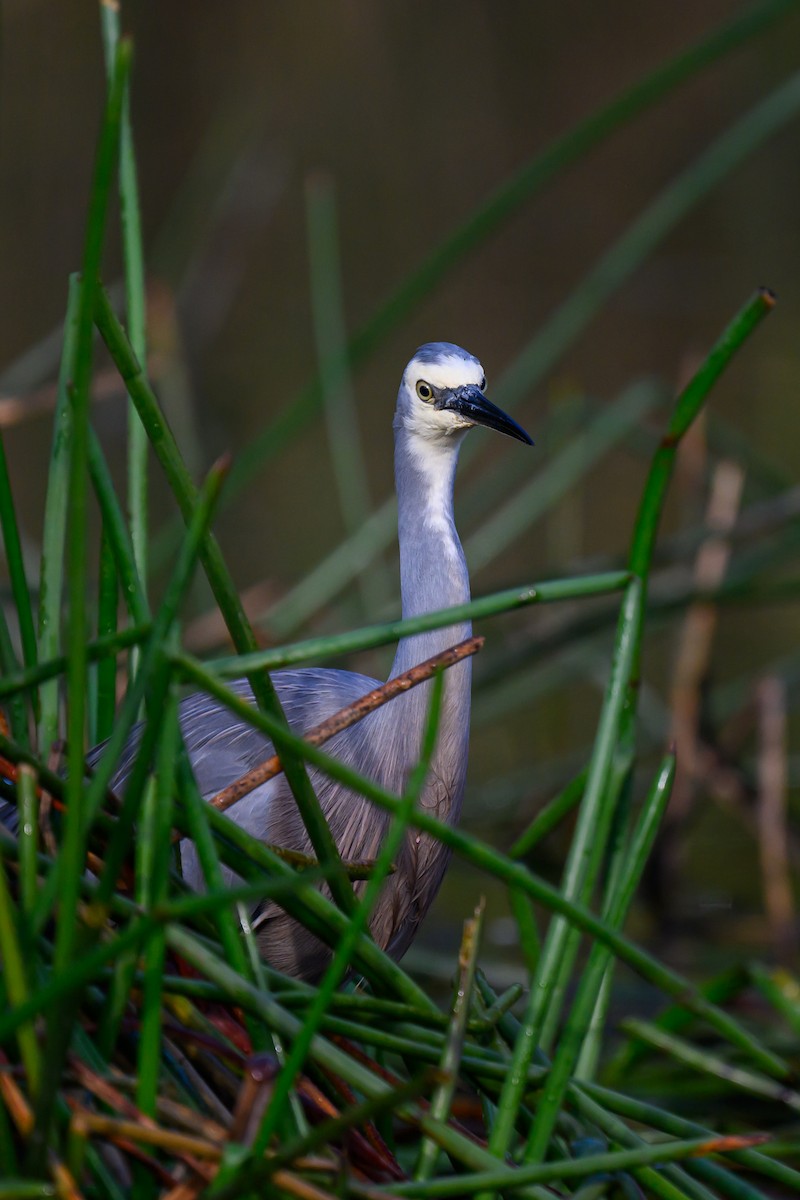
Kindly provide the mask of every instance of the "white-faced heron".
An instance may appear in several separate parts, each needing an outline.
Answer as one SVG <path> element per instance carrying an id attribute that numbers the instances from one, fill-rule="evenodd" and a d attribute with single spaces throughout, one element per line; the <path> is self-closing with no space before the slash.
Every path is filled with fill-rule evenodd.
<path id="1" fill-rule="evenodd" d="M 400 383 L 394 420 L 396 485 L 399 507 L 399 545 L 403 617 L 411 617 L 469 601 L 469 577 L 453 514 L 453 486 L 458 453 L 465 434 L 477 423 L 532 444 L 526 432 L 484 396 L 485 376 L 480 361 L 455 344 L 438 342 L 423 345 L 408 363 Z M 418 762 L 427 714 L 430 683 L 403 694 L 330 740 L 326 750 L 396 794 L 402 794 L 412 767 Z M 208 799 L 273 753 L 270 741 L 204 694 L 191 695 L 180 704 L 181 731 L 201 793 Z M 407 835 L 396 868 L 383 889 L 371 922 L 371 934 L 396 959 L 406 951 L 440 886 L 450 852 L 435 839 L 412 832 Z M 469 734 L 471 663 L 466 658 L 445 673 L 437 742 L 419 804 L 442 820 L 458 821 L 465 782 Z M 362 674 L 333 669 L 305 668 L 274 672 L 273 682 L 291 728 L 302 734 L 379 685 Z M 369 801 L 313 769 L 312 782 L 342 858 L 358 862 L 375 858 L 390 819 Z M 277 776 L 236 803 L 227 814 L 258 839 L 309 854 L 314 854 L 295 802 L 283 776 Z M 307 979 L 318 979 L 328 959 L 329 949 L 272 902 L 257 907 L 252 919 L 265 959 L 281 971 Z M 398 646 L 390 678 L 471 635 L 469 623 L 403 638 Z M 183 874 L 192 887 L 202 887 L 202 875 L 193 844 L 182 843 Z M 139 740 L 132 737 L 111 786 L 122 790 Z M 232 685 L 242 695 L 252 698 L 245 680 Z"/>

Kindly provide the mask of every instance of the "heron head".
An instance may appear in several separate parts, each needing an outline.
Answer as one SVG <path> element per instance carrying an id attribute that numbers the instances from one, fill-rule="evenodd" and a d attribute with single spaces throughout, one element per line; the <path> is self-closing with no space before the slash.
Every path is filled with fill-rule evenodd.
<path id="1" fill-rule="evenodd" d="M 405 369 L 398 394 L 397 419 L 407 430 L 429 441 L 440 441 L 450 438 L 460 442 L 462 435 L 476 424 L 503 432 L 528 444 L 533 444 L 526 431 L 485 397 L 486 377 L 480 361 L 459 346 L 446 342 L 433 342 L 420 347 Z"/>

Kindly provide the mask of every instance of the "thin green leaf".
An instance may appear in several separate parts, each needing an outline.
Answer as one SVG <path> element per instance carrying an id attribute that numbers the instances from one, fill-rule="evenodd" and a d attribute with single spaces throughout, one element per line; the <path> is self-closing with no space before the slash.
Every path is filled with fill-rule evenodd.
<path id="1" fill-rule="evenodd" d="M 236 678 L 249 671 L 265 668 L 271 670 L 312 660 L 347 654 L 384 645 L 413 634 L 512 611 L 534 604 L 556 602 L 614 593 L 623 590 L 630 578 L 625 570 L 569 579 L 555 580 L 512 588 L 482 598 L 434 612 L 390 622 L 342 634 L 315 638 L 269 650 L 262 650 L 249 654 L 212 660 L 204 665 L 221 678 Z"/>

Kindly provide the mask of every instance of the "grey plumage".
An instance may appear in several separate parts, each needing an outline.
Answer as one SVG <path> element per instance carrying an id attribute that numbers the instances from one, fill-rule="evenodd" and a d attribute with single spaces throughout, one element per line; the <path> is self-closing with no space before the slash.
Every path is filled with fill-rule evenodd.
<path id="1" fill-rule="evenodd" d="M 420 348 L 407 366 L 400 385 L 394 424 L 402 605 L 406 618 L 469 600 L 469 576 L 453 517 L 453 483 L 459 447 L 468 429 L 480 422 L 529 443 L 528 435 L 483 396 L 484 374 L 480 361 L 452 343 L 430 343 Z M 409 773 L 419 758 L 431 684 L 422 684 L 331 739 L 325 750 L 397 794 L 403 791 Z M 180 706 L 181 729 L 201 792 L 208 798 L 273 753 L 269 741 L 204 695 L 189 696 Z M 395 870 L 383 890 L 370 927 L 376 942 L 398 958 L 405 952 L 438 890 L 449 854 L 438 842 L 412 831 L 408 834 Z M 446 672 L 437 744 L 420 803 L 440 818 L 455 824 L 461 811 L 468 751 L 471 664 L 468 658 Z M 289 723 L 302 734 L 378 685 L 374 679 L 347 671 L 311 668 L 275 672 L 272 678 Z M 313 770 L 311 778 L 343 859 L 366 860 L 377 855 L 389 818 L 368 801 Z M 285 779 L 280 775 L 238 802 L 227 814 L 259 839 L 312 854 L 310 843 Z M 328 949 L 272 903 L 256 909 L 254 920 L 265 959 L 285 972 L 308 979 L 318 978 L 328 959 Z M 399 643 L 390 678 L 471 634 L 469 623 L 405 638 Z M 194 847 L 185 841 L 182 850 L 185 877 L 195 887 L 203 885 Z M 112 785 L 122 790 L 136 750 L 136 734 L 127 747 Z M 235 690 L 251 699 L 248 684 L 239 680 Z"/>

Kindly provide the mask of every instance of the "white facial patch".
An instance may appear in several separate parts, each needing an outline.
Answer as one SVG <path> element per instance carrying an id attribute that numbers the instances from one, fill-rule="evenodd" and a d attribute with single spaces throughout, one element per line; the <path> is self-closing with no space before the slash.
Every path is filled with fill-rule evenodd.
<path id="1" fill-rule="evenodd" d="M 436 362 L 427 362 L 414 358 L 408 365 L 405 372 L 405 381 L 413 390 L 419 380 L 423 380 L 436 388 L 455 388 L 468 385 L 480 387 L 485 381 L 484 371 L 480 363 L 453 355 L 440 357 Z"/>
<path id="2" fill-rule="evenodd" d="M 434 402 L 426 402 L 417 395 L 416 389 L 419 382 L 423 381 L 435 389 L 455 389 L 466 386 L 480 387 L 486 383 L 483 368 L 479 362 L 456 355 L 443 355 L 434 361 L 426 361 L 418 358 L 412 359 L 405 370 L 401 386 L 401 401 L 398 405 L 398 415 L 405 428 L 429 442 L 452 442 L 453 436 L 465 433 L 474 424 L 458 413 L 447 409 L 438 409 Z"/>

